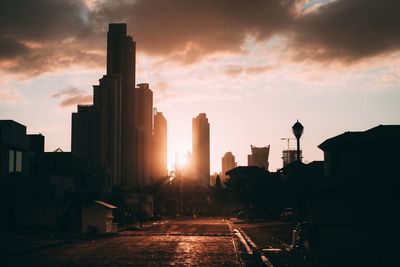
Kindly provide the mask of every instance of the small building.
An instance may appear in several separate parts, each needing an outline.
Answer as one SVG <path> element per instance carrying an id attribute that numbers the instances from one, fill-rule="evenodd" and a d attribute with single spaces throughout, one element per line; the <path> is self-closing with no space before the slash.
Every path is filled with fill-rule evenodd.
<path id="1" fill-rule="evenodd" d="M 104 234 L 109 233 L 113 233 L 117 232 L 117 224 L 113 222 L 113 209 L 116 209 L 117 207 L 103 201 L 96 200 L 85 205 L 82 209 L 82 233 L 86 234 L 91 231 L 95 231 L 97 233 Z"/>

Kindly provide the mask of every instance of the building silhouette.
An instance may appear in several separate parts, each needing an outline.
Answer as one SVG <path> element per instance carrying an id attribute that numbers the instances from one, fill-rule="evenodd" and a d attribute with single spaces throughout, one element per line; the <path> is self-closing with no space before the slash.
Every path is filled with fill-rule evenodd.
<path id="1" fill-rule="evenodd" d="M 147 83 L 140 83 L 135 89 L 135 53 L 136 45 L 131 36 L 127 36 L 127 24 L 110 24 L 107 36 L 107 73 L 99 80 L 99 84 L 93 86 L 94 94 L 93 105 L 85 106 L 78 106 L 78 112 L 72 114 L 72 132 L 71 151 L 86 161 L 88 175 L 96 178 L 101 188 L 94 188 L 94 191 L 109 191 L 116 186 L 123 188 L 141 188 L 149 183 L 152 165 L 152 128 L 153 94 Z"/>
<path id="2" fill-rule="evenodd" d="M 152 172 L 151 177 L 157 178 L 164 177 L 168 175 L 167 164 L 167 122 L 161 111 L 157 113 L 157 109 L 154 109 L 153 124 L 152 147 L 153 157 L 151 161 L 152 163 Z"/>
<path id="3" fill-rule="evenodd" d="M 136 156 L 137 160 L 136 171 L 133 175 L 137 178 L 137 186 L 141 187 L 149 183 L 149 177 L 151 176 L 152 148 L 152 135 L 153 107 L 153 94 L 149 87 L 149 84 L 145 83 L 140 83 L 135 91 L 135 106 L 134 104 L 136 119 L 135 123 L 136 137 L 136 144 L 132 147 L 136 147 Z"/>
<path id="4" fill-rule="evenodd" d="M 248 155 L 248 166 L 254 166 L 258 167 L 263 168 L 268 171 L 269 164 L 268 160 L 269 156 L 270 145 L 263 147 L 258 147 L 251 145 L 251 150 L 252 154 Z"/>
<path id="5" fill-rule="evenodd" d="M 324 153 L 324 173 L 328 180 L 364 183 L 381 183 L 385 178 L 385 183 L 398 183 L 398 163 L 400 159 L 400 138 L 400 125 L 380 125 L 365 131 L 347 132 L 326 140 L 318 146 Z"/>
<path id="6" fill-rule="evenodd" d="M 237 167 L 237 163 L 235 161 L 235 156 L 230 152 L 226 152 L 224 156 L 223 156 L 221 160 L 222 162 L 222 172 L 220 177 L 221 179 L 221 180 L 222 185 L 229 176 L 225 173 Z"/>
<path id="7" fill-rule="evenodd" d="M 287 149 L 289 150 L 283 150 L 282 157 L 283 163 L 283 167 L 284 167 L 289 164 L 297 160 L 297 150 L 291 149 Z M 302 158 L 302 150 L 300 150 L 300 158 Z"/>
<path id="8" fill-rule="evenodd" d="M 200 113 L 197 117 L 192 119 L 192 141 L 193 163 L 193 175 L 200 185 L 207 188 L 210 184 L 210 126 L 207 118 L 205 113 Z"/>
<path id="9" fill-rule="evenodd" d="M 54 227 L 57 217 L 61 215 L 66 209 L 66 205 L 62 203 L 66 196 L 75 190 L 77 174 L 79 173 L 79 163 L 76 159 L 75 155 L 69 152 L 44 152 L 44 136 L 40 134 L 27 134 L 27 130 L 26 126 L 12 120 L 0 120 L 0 207 L 3 211 L 4 216 L 0 221 L 0 228 L 10 230 L 5 225 L 9 227 L 24 226 L 39 224 L 47 226 Z"/>

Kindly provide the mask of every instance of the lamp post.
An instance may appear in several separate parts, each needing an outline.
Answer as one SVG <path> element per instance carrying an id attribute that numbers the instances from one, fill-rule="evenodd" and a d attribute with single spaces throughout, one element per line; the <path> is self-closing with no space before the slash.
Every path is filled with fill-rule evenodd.
<path id="1" fill-rule="evenodd" d="M 300 138 L 303 133 L 304 128 L 302 124 L 297 120 L 297 121 L 292 127 L 292 131 L 295 137 L 296 137 L 297 143 L 297 161 L 301 162 L 300 147 Z"/>

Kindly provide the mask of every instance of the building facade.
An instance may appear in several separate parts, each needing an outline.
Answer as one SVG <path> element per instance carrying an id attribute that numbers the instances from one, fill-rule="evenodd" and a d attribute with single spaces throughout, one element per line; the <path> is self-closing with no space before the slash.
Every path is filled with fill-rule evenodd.
<path id="1" fill-rule="evenodd" d="M 152 147 L 152 126 L 153 117 L 152 119 L 153 109 L 153 94 L 149 87 L 149 84 L 145 83 L 140 83 L 135 90 L 135 121 L 136 141 L 133 147 L 137 148 L 136 149 L 136 171 L 134 175 L 137 179 L 136 186 L 142 187 L 150 183 L 149 179 L 151 175 Z"/>
<path id="2" fill-rule="evenodd" d="M 192 141 L 193 163 L 193 172 L 194 178 L 198 181 L 201 186 L 206 187 L 210 186 L 210 126 L 207 118 L 205 113 L 200 113 L 197 117 L 192 119 Z"/>
<path id="3" fill-rule="evenodd" d="M 221 176 L 221 183 L 223 184 L 229 176 L 225 173 L 237 167 L 237 163 L 235 161 L 235 156 L 230 152 L 226 152 L 221 161 L 222 161 L 222 172 L 220 178 Z"/>
<path id="4" fill-rule="evenodd" d="M 158 179 L 156 178 L 164 177 L 168 175 L 167 164 L 167 122 L 161 111 L 160 113 L 154 108 L 153 126 L 152 145 L 152 154 L 153 158 L 152 159 L 152 177 Z"/>
<path id="5" fill-rule="evenodd" d="M 282 157 L 283 163 L 283 167 L 284 167 L 289 164 L 297 160 L 297 150 L 290 149 L 288 150 L 283 150 Z M 302 158 L 302 152 L 300 149 L 300 158 Z"/>
<path id="6" fill-rule="evenodd" d="M 78 112 L 72 114 L 72 137 L 71 148 L 72 152 L 87 160 L 89 168 L 93 170 L 92 176 L 105 181 L 102 191 L 109 191 L 116 186 L 124 188 L 141 188 L 148 183 L 151 175 L 153 119 L 152 115 L 153 105 L 153 94 L 148 84 L 142 83 L 135 87 L 135 53 L 136 45 L 131 36 L 127 36 L 127 24 L 110 24 L 107 36 L 107 73 L 99 80 L 99 84 L 93 86 L 93 106 L 78 106 Z"/>
<path id="7" fill-rule="evenodd" d="M 269 166 L 269 162 L 268 161 L 269 155 L 270 145 L 263 147 L 258 147 L 251 145 L 251 150 L 252 154 L 248 155 L 248 166 L 254 166 L 258 167 L 263 168 L 268 171 Z"/>

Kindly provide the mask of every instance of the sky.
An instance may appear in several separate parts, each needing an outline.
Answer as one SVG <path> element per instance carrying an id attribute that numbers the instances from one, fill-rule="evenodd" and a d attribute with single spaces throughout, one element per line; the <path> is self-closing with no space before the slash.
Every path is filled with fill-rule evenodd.
<path id="1" fill-rule="evenodd" d="M 287 142 L 281 138 L 292 138 L 291 126 L 298 120 L 304 125 L 304 132 L 301 143 L 305 163 L 323 159 L 323 153 L 317 146 L 327 139 L 347 131 L 363 131 L 381 124 L 400 124 L 400 5 L 399 0 L 138 0 L 29 0 L 0 1 L 0 119 L 12 119 L 27 126 L 28 133 L 42 133 L 46 139 L 46 151 L 54 151 L 57 147 L 70 152 L 71 113 L 76 111 L 76 104 L 91 104 L 93 87 L 105 73 L 106 34 L 109 22 L 125 22 L 137 46 L 137 83 L 147 82 L 154 93 L 154 106 L 165 115 L 168 125 L 168 165 L 171 169 L 176 153 L 183 154 L 191 150 L 192 118 L 202 111 L 206 113 L 210 123 L 211 149 L 211 172 L 221 172 L 221 158 L 228 150 L 234 154 L 239 165 L 246 165 L 251 145 L 262 146 L 270 145 L 270 172 L 282 167 L 282 149 L 287 147 Z M 290 147 L 295 148 L 295 141 L 290 139 Z"/>

